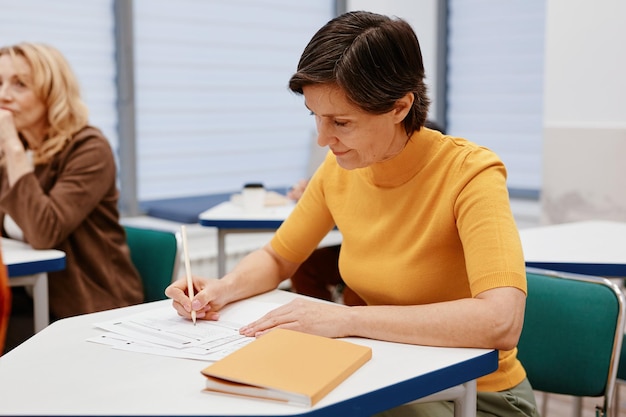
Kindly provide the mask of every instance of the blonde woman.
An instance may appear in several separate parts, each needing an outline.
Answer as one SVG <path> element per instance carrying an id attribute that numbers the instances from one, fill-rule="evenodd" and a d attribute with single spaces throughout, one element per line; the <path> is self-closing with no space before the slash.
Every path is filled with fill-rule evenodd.
<path id="1" fill-rule="evenodd" d="M 119 223 L 115 160 L 110 145 L 100 130 L 88 125 L 88 110 L 81 99 L 78 82 L 66 60 L 58 50 L 45 44 L 22 43 L 0 48 L 0 194 L 0 223 L 4 236 L 22 240 L 39 249 L 55 248 L 66 252 L 66 269 L 49 275 L 50 318 L 55 319 L 139 303 L 143 298 L 141 281 L 131 262 L 123 228 Z M 19 299 L 14 292 L 14 305 Z"/>

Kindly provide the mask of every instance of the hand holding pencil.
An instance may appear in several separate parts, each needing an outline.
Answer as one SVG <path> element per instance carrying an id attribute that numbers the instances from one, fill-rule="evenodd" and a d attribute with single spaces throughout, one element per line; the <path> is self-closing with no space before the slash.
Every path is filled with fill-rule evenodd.
<path id="1" fill-rule="evenodd" d="M 219 320 L 220 315 L 219 310 L 227 304 L 233 301 L 230 297 L 231 292 L 226 282 L 215 278 L 204 278 L 192 275 L 190 264 L 188 241 L 186 226 L 181 224 L 182 253 L 185 266 L 185 276 L 179 278 L 169 285 L 165 291 L 165 295 L 173 300 L 173 306 L 181 317 L 191 318 L 194 324 L 199 320 Z"/>

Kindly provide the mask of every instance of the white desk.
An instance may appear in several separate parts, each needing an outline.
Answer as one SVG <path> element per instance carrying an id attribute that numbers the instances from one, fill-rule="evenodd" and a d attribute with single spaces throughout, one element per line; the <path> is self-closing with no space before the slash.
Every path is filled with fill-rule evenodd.
<path id="1" fill-rule="evenodd" d="M 217 205 L 203 212 L 199 216 L 199 221 L 201 225 L 209 227 L 216 227 L 218 236 L 217 251 L 217 258 L 218 276 L 221 277 L 226 273 L 226 260 L 225 239 L 227 234 L 232 233 L 242 233 L 271 232 L 276 230 L 288 216 L 296 205 L 293 203 L 277 206 L 269 206 L 258 212 L 247 212 L 240 206 L 229 201 Z M 326 246 L 340 244 L 342 239 L 339 231 L 334 230 L 330 232 L 320 244 L 320 246 Z"/>
<path id="2" fill-rule="evenodd" d="M 497 351 L 485 349 L 462 349 L 426 347 L 355 338 L 348 340 L 373 347 L 373 358 L 312 408 L 307 408 L 259 400 L 202 392 L 204 378 L 200 372 L 206 362 L 115 350 L 107 346 L 84 341 L 102 333 L 92 324 L 168 304 L 169 300 L 156 302 L 59 320 L 0 358 L 0 414 L 155 415 L 222 415 L 266 416 L 273 415 L 341 416 L 365 416 L 463 384 L 465 392 L 459 399 L 458 415 L 475 416 L 476 391 L 474 379 L 497 369 Z M 284 303 L 300 295 L 278 290 L 254 298 L 263 301 Z"/>
<path id="3" fill-rule="evenodd" d="M 1 244 L 3 261 L 7 268 L 10 286 L 24 286 L 32 288 L 34 315 L 34 329 L 36 333 L 49 325 L 49 312 L 47 272 L 65 269 L 65 254 L 58 250 L 36 250 L 26 243 L 12 239 L 2 238 Z"/>
<path id="4" fill-rule="evenodd" d="M 626 277 L 626 223 L 611 221 L 584 221 L 524 229 L 520 229 L 520 233 L 526 265 L 546 269 L 609 277 Z"/>

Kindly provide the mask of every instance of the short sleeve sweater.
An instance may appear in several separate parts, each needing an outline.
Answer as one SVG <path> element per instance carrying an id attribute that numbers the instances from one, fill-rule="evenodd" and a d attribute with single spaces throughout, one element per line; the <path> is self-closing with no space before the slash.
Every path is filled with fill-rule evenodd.
<path id="1" fill-rule="evenodd" d="M 273 237 L 271 244 L 278 254 L 293 262 L 303 262 L 330 229 L 336 226 L 343 236 L 339 262 L 340 273 L 346 284 L 370 305 L 417 305 L 473 297 L 486 290 L 499 287 L 516 287 L 526 292 L 525 268 L 520 238 L 510 207 L 504 165 L 492 151 L 463 139 L 444 135 L 436 131 L 424 128 L 413 134 L 402 152 L 392 159 L 360 169 L 346 170 L 338 165 L 331 152 L 313 177 L 295 209 Z M 513 387 L 525 378 L 525 372 L 514 350 L 499 352 L 499 367 L 497 371 L 478 380 L 478 389 L 482 391 L 499 391 Z"/>

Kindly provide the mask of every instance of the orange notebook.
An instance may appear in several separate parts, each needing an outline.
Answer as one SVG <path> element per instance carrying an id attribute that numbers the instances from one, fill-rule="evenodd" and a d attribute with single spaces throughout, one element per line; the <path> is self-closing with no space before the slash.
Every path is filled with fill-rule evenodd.
<path id="1" fill-rule="evenodd" d="M 372 357 L 371 348 L 345 341 L 283 329 L 275 329 L 200 371 L 207 377 L 205 390 L 274 400 L 311 407 L 352 374 Z"/>

